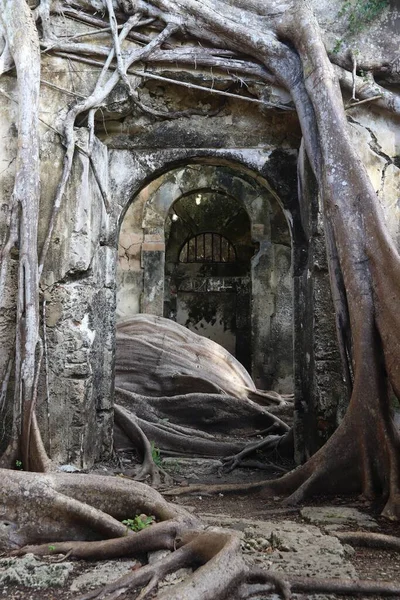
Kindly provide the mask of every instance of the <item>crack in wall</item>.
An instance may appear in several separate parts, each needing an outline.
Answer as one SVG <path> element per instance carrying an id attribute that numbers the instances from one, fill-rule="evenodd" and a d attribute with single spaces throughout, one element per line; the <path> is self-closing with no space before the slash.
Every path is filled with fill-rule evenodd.
<path id="1" fill-rule="evenodd" d="M 381 146 L 376 135 L 372 129 L 353 118 L 355 117 L 348 116 L 348 122 L 357 125 L 366 130 L 369 134 L 371 139 L 368 143 L 370 150 L 385 160 L 385 163 L 382 169 L 381 176 L 381 181 L 379 190 L 377 192 L 378 196 L 382 198 L 385 184 L 386 171 L 390 165 L 396 165 L 395 159 L 391 157 L 383 151 Z"/>

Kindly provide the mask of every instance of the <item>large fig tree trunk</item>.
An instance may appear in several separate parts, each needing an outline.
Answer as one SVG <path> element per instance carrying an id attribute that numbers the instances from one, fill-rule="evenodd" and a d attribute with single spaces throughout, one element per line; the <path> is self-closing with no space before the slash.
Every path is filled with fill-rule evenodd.
<path id="1" fill-rule="evenodd" d="M 6 251 L 2 259 L 7 266 L 12 245 L 18 241 L 12 238 L 14 232 L 18 231 L 19 262 L 15 357 L 15 389 L 13 435 L 7 456 L 8 461 L 12 463 L 19 452 L 28 469 L 31 458 L 29 452 L 32 423 L 36 424 L 34 414 L 42 351 L 41 342 L 39 335 L 39 289 L 37 240 L 40 192 L 39 173 L 39 101 L 41 58 L 38 33 L 31 9 L 24 0 L 2 0 L 0 18 L 10 53 L 15 64 L 18 86 L 18 145 L 16 165 L 16 174 L 11 202 L 12 214 L 12 223 L 10 229 L 10 244 L 4 246 Z"/>

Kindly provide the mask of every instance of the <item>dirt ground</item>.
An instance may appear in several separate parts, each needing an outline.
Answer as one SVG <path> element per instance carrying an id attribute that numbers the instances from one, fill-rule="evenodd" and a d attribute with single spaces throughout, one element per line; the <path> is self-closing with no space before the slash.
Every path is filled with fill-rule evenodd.
<path id="1" fill-rule="evenodd" d="M 400 536 L 400 524 L 391 522 L 379 516 L 380 507 L 368 507 L 355 497 L 319 498 L 307 504 L 307 509 L 283 506 L 282 499 L 277 497 L 266 500 L 256 494 L 216 495 L 195 494 L 190 496 L 181 496 L 170 499 L 197 514 L 211 526 L 229 527 L 235 530 L 241 538 L 243 551 L 248 562 L 274 570 L 296 574 L 318 574 L 323 577 L 336 576 L 354 577 L 374 581 L 394 581 L 400 579 L 400 554 L 381 550 L 343 548 L 333 536 L 336 529 L 347 531 L 371 531 Z M 137 568 L 138 560 L 128 559 L 101 562 L 96 564 L 83 561 L 70 562 L 66 559 L 65 563 L 71 570 L 63 586 L 44 589 L 17 585 L 11 581 L 4 581 L 0 585 L 0 598 L 15 600 L 71 600 L 105 581 L 110 581 L 108 573 L 116 579 L 116 574 L 125 572 L 132 568 Z M 168 459 L 162 465 L 182 484 L 198 482 L 250 481 L 266 478 L 266 472 L 240 468 L 229 475 L 221 473 L 221 466 L 217 461 Z M 101 465 L 95 470 L 107 476 L 130 474 L 132 465 L 126 458 L 117 465 Z M 304 514 L 325 506 L 325 522 L 311 522 Z M 293 596 L 297 600 L 309 598 L 321 600 L 334 600 L 334 595 L 299 595 Z M 354 509 L 361 520 L 340 519 L 348 508 Z M 133 590 L 119 597 L 123 600 L 136 600 L 138 592 Z M 265 595 L 254 600 L 277 599 L 276 595 Z M 55 562 L 53 558 L 40 560 L 40 565 Z M 88 573 L 91 577 L 85 587 L 82 582 Z M 320 548 L 312 547 L 316 539 L 322 544 Z M 296 540 L 301 538 L 303 546 L 296 548 Z M 137 559 L 143 563 L 148 559 L 145 555 Z M 267 476 L 273 477 L 278 474 L 270 471 Z M 296 560 L 299 567 L 299 573 L 295 572 Z M 379 600 L 379 596 L 368 596 L 374 600 Z M 333 551 L 328 545 L 333 541 L 334 545 Z M 279 539 L 281 532 L 288 537 Z M 335 515 L 339 515 L 339 524 L 335 520 Z M 353 596 L 340 596 L 349 600 Z M 3 569 L 0 563 L 0 576 Z"/>

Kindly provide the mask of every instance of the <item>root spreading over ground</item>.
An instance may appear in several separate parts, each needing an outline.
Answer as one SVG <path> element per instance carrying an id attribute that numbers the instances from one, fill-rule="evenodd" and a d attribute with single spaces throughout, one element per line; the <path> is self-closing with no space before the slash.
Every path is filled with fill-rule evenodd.
<path id="1" fill-rule="evenodd" d="M 139 476 L 152 475 L 153 483 L 158 480 L 157 468 L 152 459 L 151 444 L 162 450 L 165 454 L 224 458 L 230 468 L 239 465 L 244 458 L 263 447 L 269 447 L 271 455 L 283 438 L 291 440 L 290 428 L 275 412 L 280 409 L 292 407 L 291 398 L 256 390 L 253 382 L 246 370 L 232 355 L 219 345 L 186 329 L 182 326 L 170 320 L 150 315 L 138 315 L 117 325 L 116 390 L 115 424 L 126 436 L 122 443 L 123 447 L 130 442 L 142 455 L 143 463 Z M 264 430 L 272 432 L 265 439 L 247 444 L 244 440 L 250 435 Z M 288 442 L 287 455 L 293 452 L 292 445 Z M 261 406 L 256 402 L 259 398 L 263 404 L 269 403 L 270 407 Z"/>
<path id="2" fill-rule="evenodd" d="M 147 553 L 162 549 L 170 551 L 164 558 L 135 570 L 111 583 L 80 596 L 80 600 L 115 598 L 127 590 L 141 590 L 139 598 L 153 598 L 165 576 L 184 567 L 189 569 L 187 578 L 172 588 L 162 589 L 155 597 L 170 600 L 213 600 L 219 598 L 248 598 L 255 594 L 275 592 L 285 599 L 291 598 L 291 592 L 353 594 L 379 594 L 396 597 L 400 592 L 400 585 L 394 583 L 315 579 L 286 576 L 249 567 L 243 559 L 240 549 L 240 539 L 233 531 L 207 527 L 183 508 L 168 502 L 155 490 L 143 484 L 116 477 L 74 474 L 44 474 L 0 470 L 0 475 L 7 491 L 3 499 L 0 527 L 0 550 L 16 556 L 33 553 L 39 556 L 62 554 L 70 559 L 101 560 L 126 556 L 138 557 L 145 563 Z M 398 549 L 389 535 L 338 533 L 346 543 L 394 548 Z M 154 523 L 143 531 L 133 532 L 122 522 L 141 514 L 154 515 Z"/>

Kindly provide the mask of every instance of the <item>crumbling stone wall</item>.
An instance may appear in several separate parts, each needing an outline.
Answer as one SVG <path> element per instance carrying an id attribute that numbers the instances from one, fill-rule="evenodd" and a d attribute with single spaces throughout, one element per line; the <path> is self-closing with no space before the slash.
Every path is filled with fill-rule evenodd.
<path id="1" fill-rule="evenodd" d="M 98 182 L 100 176 L 104 190 L 108 187 L 108 150 L 99 140 L 95 140 L 92 158 L 87 157 L 88 135 L 86 127 L 77 131 L 79 149 L 75 155 L 73 169 L 60 209 L 41 279 L 40 309 L 42 321 L 41 332 L 44 348 L 37 409 L 41 429 L 47 450 L 56 463 L 74 463 L 81 467 L 89 466 L 101 456 L 108 456 L 112 448 L 112 409 L 115 297 L 115 241 L 108 227 L 109 218 Z M 55 193 L 61 174 L 64 151 L 58 130 L 68 108 L 63 90 L 68 90 L 72 83 L 67 61 L 48 56 L 44 61 L 42 72 L 43 77 L 41 119 L 41 197 L 38 246 L 40 250 L 44 242 L 53 208 Z M 0 240 L 4 243 L 9 217 L 9 200 L 13 183 L 15 153 L 16 81 L 13 77 L 2 76 L 2 97 L 0 112 L 0 128 L 7 142 L 1 145 L 0 160 L 3 167 L 0 171 Z M 15 336 L 16 283 L 14 278 L 18 262 L 18 246 L 12 252 L 14 265 L 10 280 L 2 283 L 9 293 L 9 303 L 0 315 L 0 376 L 3 381 L 9 359 L 9 349 L 13 347 Z M 2 416 L 7 415 L 0 433 L 0 445 L 5 447 L 10 431 L 13 380 L 12 372 L 6 400 L 1 406 Z M 86 96 L 93 85 L 95 74 L 89 69 L 85 78 L 75 77 L 81 94 Z M 46 84 L 50 78 L 57 83 L 56 88 Z"/>

